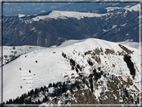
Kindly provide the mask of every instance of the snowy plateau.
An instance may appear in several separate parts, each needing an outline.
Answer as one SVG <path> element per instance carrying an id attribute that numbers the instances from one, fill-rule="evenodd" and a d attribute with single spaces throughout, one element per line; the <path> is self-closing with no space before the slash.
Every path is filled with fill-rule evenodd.
<path id="1" fill-rule="evenodd" d="M 32 89 L 34 90 L 39 88 L 44 87 L 42 91 L 41 90 L 35 98 L 35 94 L 29 95 L 25 95 L 23 102 L 20 104 L 27 104 L 25 100 L 30 99 L 30 104 L 37 104 L 36 101 L 40 103 L 37 103 L 42 105 L 63 104 L 69 104 L 67 105 L 76 104 L 87 104 L 87 102 L 90 104 L 139 104 L 140 90 L 141 69 L 140 68 L 140 51 L 137 43 L 134 43 L 131 45 L 126 42 L 119 43 L 106 41 L 105 40 L 89 38 L 90 39 L 74 40 L 69 40 L 64 42 L 58 46 L 45 47 L 33 46 L 3 46 L 3 98 L 4 102 L 8 104 L 9 99 L 15 99 L 19 97 L 25 93 L 29 93 Z M 64 84 L 66 84 L 66 89 L 63 91 Z M 15 104 L 17 104 L 18 100 L 15 100 Z M 128 66 L 132 64 L 132 67 Z M 60 81 L 60 85 L 55 83 L 59 83 Z"/>
<path id="2" fill-rule="evenodd" d="M 52 18 L 56 19 L 61 18 L 61 19 L 72 18 L 77 18 L 79 21 L 81 18 L 88 17 L 101 17 L 105 15 L 109 15 L 108 14 L 104 14 L 90 13 L 81 12 L 67 11 L 53 11 L 48 15 L 42 16 L 38 16 L 32 19 L 35 21 L 38 21 L 42 19 L 42 20 L 48 18 Z"/>

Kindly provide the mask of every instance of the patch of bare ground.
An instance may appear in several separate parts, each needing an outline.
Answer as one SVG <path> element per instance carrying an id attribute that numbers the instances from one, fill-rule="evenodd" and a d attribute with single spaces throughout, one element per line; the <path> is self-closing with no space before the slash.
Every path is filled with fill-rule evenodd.
<path id="1" fill-rule="evenodd" d="M 75 79 L 75 76 L 72 76 L 71 79 Z"/>
<path id="2" fill-rule="evenodd" d="M 118 76 L 118 79 L 122 82 L 123 88 L 124 86 L 128 87 L 132 85 L 133 85 L 132 79 L 128 76 L 127 81 L 124 81 L 122 77 L 120 76 Z"/>
<path id="3" fill-rule="evenodd" d="M 83 84 L 83 88 L 75 90 L 71 96 L 72 97 L 76 98 L 71 100 L 71 104 L 83 104 L 83 107 L 86 107 L 87 105 L 87 103 L 92 105 L 93 104 L 138 104 L 139 102 L 139 96 L 136 91 L 138 91 L 136 87 L 134 86 L 136 88 L 132 90 L 129 86 L 135 85 L 133 83 L 131 78 L 129 76 L 125 82 L 121 76 L 116 77 L 118 76 L 113 76 L 110 80 L 108 77 L 107 82 L 107 90 L 101 93 L 100 94 L 100 95 L 97 100 L 95 95 L 91 90 L 90 92 L 89 85 L 88 87 L 87 85 L 88 89 L 84 89 L 85 86 Z M 102 86 L 103 82 L 104 81 L 99 81 L 101 82 L 97 82 L 95 85 L 96 89 L 95 87 L 94 92 L 99 88 L 96 87 L 101 86 Z M 96 105 L 92 106 L 94 107 Z"/>
<path id="4" fill-rule="evenodd" d="M 132 79 L 128 76 L 127 81 L 128 84 L 133 85 Z"/>
<path id="5" fill-rule="evenodd" d="M 74 92 L 74 97 L 76 98 L 76 102 L 75 100 L 71 100 L 71 104 L 86 104 L 86 106 L 80 106 L 82 107 L 86 107 L 88 102 L 88 104 L 98 104 L 99 104 L 99 103 L 96 98 L 91 91 L 87 89 L 88 90 L 79 90 L 81 89 L 78 90 Z"/>
<path id="6" fill-rule="evenodd" d="M 129 49 L 124 46 L 120 44 L 119 43 L 120 48 L 126 52 L 128 54 L 133 54 L 134 51 L 129 50 Z"/>
<path id="7" fill-rule="evenodd" d="M 64 75 L 64 78 L 67 78 L 68 76 L 69 75 Z"/>
<path id="8" fill-rule="evenodd" d="M 90 51 L 85 52 L 85 55 L 91 54 L 92 50 L 88 50 Z"/>
<path id="9" fill-rule="evenodd" d="M 85 52 L 85 55 L 90 55 L 88 54 L 95 55 L 99 55 L 103 54 L 103 49 L 101 48 L 97 48 L 92 51 L 93 50 L 87 50 L 89 51 Z"/>
<path id="10" fill-rule="evenodd" d="M 116 67 L 114 66 L 116 65 L 112 64 L 113 67 Z"/>
<path id="11" fill-rule="evenodd" d="M 119 56 L 123 56 L 127 54 L 125 51 L 119 52 L 118 50 L 117 53 Z"/>
<path id="12" fill-rule="evenodd" d="M 43 21 L 50 21 L 52 19 L 50 18 L 47 18 L 43 19 Z"/>
<path id="13" fill-rule="evenodd" d="M 128 76 L 127 81 L 124 81 L 122 77 L 120 76 L 118 76 L 118 79 L 122 82 L 121 87 L 123 88 L 123 92 L 124 92 L 126 96 L 126 93 L 124 89 L 125 86 L 125 89 L 130 88 L 131 85 L 132 87 L 133 85 L 134 89 L 131 89 L 127 90 L 128 94 L 128 99 L 127 103 L 130 104 L 135 104 L 133 103 L 138 104 L 139 104 L 139 99 L 140 95 L 138 94 L 140 91 L 133 83 L 131 78 Z M 133 94 L 134 97 L 132 97 Z M 124 96 L 123 95 L 123 97 L 124 97 Z"/>
<path id="14" fill-rule="evenodd" d="M 75 75 L 73 72 L 71 75 Z"/>
<path id="15" fill-rule="evenodd" d="M 103 49 L 101 48 L 96 48 L 95 50 L 94 48 L 94 53 L 91 54 L 95 54 L 99 55 L 103 53 Z"/>
<path id="16" fill-rule="evenodd" d="M 92 56 L 93 59 L 99 64 L 101 64 L 101 61 L 100 56 Z"/>
<path id="17" fill-rule="evenodd" d="M 105 49 L 105 51 L 103 54 L 103 49 L 101 48 L 97 48 L 92 51 L 93 50 L 87 50 L 89 51 L 85 52 L 85 55 L 89 55 L 89 54 L 93 56 L 98 55 L 103 55 L 105 52 L 106 55 L 111 54 L 115 55 L 113 54 L 119 55 L 123 55 L 121 56 L 128 54 L 126 55 L 133 54 L 134 51 L 129 50 L 129 49 L 124 46 L 120 44 L 119 45 L 122 50 L 122 52 L 119 51 L 115 52 L 114 50 L 110 49 Z"/>
<path id="18" fill-rule="evenodd" d="M 132 80 L 129 76 L 127 79 L 127 81 L 124 81 L 122 77 L 120 76 L 116 77 L 115 75 L 112 80 L 108 79 L 107 84 L 108 89 L 109 91 L 103 93 L 101 97 L 101 100 L 102 104 L 125 104 L 123 103 L 128 104 L 138 104 L 139 102 L 139 95 L 137 95 L 135 91 L 131 89 L 129 91 L 128 88 L 130 85 L 133 85 Z M 135 86 L 134 84 L 134 86 L 137 91 L 137 88 Z M 135 97 L 132 97 L 133 96 Z"/>
<path id="19" fill-rule="evenodd" d="M 115 54 L 115 51 L 111 49 L 106 49 L 105 52 L 106 55 L 111 54 Z"/>
<path id="20" fill-rule="evenodd" d="M 99 55 L 103 55 L 103 49 L 101 48 L 95 48 L 97 49 L 92 50 L 94 51 L 90 50 L 86 52 L 85 51 L 85 55 L 89 55 L 90 54 L 93 59 L 99 64 L 101 64 L 101 59 Z"/>
<path id="21" fill-rule="evenodd" d="M 119 79 L 118 81 L 117 77 L 113 77 L 113 80 L 108 80 L 107 82 L 107 86 L 109 90 L 109 92 L 105 92 L 102 96 L 102 103 L 105 104 L 121 104 L 119 101 L 120 98 L 118 97 L 120 97 L 119 92 L 119 84 L 118 86 L 119 82 Z"/>

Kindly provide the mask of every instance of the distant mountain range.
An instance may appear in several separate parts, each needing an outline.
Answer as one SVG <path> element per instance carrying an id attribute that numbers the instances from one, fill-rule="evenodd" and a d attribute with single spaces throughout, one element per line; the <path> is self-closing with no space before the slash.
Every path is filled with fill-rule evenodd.
<path id="1" fill-rule="evenodd" d="M 115 42 L 124 41 L 130 39 L 135 42 L 139 42 L 139 4 L 132 6 L 119 7 L 119 6 L 106 7 L 106 13 L 103 12 L 103 14 L 98 13 L 94 13 L 95 10 L 91 10 L 90 12 L 86 12 L 66 11 L 53 11 L 45 12 L 41 14 L 37 15 L 28 15 L 20 14 L 17 16 L 4 16 L 3 31 L 3 45 L 11 46 L 16 45 L 16 46 L 23 45 L 28 45 L 41 46 L 48 47 L 54 45 L 58 45 L 67 40 L 72 39 L 82 39 L 89 38 L 89 37 L 102 39 Z"/>

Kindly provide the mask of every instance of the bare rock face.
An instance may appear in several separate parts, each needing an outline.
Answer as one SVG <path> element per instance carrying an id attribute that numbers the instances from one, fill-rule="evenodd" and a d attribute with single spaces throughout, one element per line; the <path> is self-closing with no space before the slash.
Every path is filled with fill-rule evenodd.
<path id="1" fill-rule="evenodd" d="M 85 56 L 91 57 L 88 62 L 88 64 L 92 69 L 90 70 L 90 74 L 91 75 L 87 76 L 83 73 L 81 76 L 79 72 L 85 71 L 85 67 L 80 67 L 84 69 L 80 70 L 79 70 L 76 72 L 80 75 L 75 80 L 80 82 L 73 90 L 71 94 L 70 95 L 72 99 L 71 102 L 72 106 L 76 104 L 82 104 L 83 106 L 86 104 L 94 104 L 94 106 L 98 104 L 139 104 L 140 102 L 140 91 L 136 85 L 134 81 L 133 75 L 132 74 L 130 69 L 130 75 L 126 77 L 127 79 L 125 80 L 120 74 L 119 76 L 114 74 L 113 71 L 108 71 L 111 69 L 105 69 L 105 67 L 97 67 L 99 68 L 94 67 L 97 65 L 102 66 L 100 65 L 102 64 L 97 62 L 99 61 L 94 59 L 95 56 L 100 57 L 100 55 L 109 55 L 121 57 L 122 55 L 124 58 L 124 64 L 125 62 L 127 63 L 131 62 L 132 63 L 131 61 L 126 62 L 125 57 L 129 55 L 132 55 L 134 51 L 133 52 L 127 48 L 125 46 L 121 45 L 122 50 L 121 54 L 119 54 L 113 50 L 109 49 L 105 49 L 105 51 L 101 48 L 97 48 L 93 50 L 89 50 L 84 53 Z M 69 64 L 73 67 L 77 67 L 78 63 L 74 60 L 76 59 L 71 59 L 74 64 L 75 65 Z M 114 68 L 120 63 L 113 65 L 112 63 L 112 68 Z M 66 60 L 68 58 L 65 53 L 62 53 L 66 56 Z M 116 68 L 114 72 L 120 72 L 118 71 L 120 70 L 116 71 Z M 96 62 L 96 65 L 95 64 L 94 61 Z M 126 71 L 121 70 L 124 72 Z"/>

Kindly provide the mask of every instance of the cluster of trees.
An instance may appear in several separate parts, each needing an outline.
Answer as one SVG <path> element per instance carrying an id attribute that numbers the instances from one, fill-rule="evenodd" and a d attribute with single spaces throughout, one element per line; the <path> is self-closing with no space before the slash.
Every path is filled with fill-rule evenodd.
<path id="1" fill-rule="evenodd" d="M 71 57 L 70 61 L 70 65 L 73 67 L 75 67 L 76 63 Z"/>
<path id="2" fill-rule="evenodd" d="M 133 99 L 132 95 L 129 95 L 128 90 L 125 88 L 124 87 L 123 94 L 124 92 L 123 98 L 123 102 L 126 104 L 133 104 L 133 103 L 137 104 L 139 101 L 139 97 L 135 98 L 135 95 Z"/>
<path id="3" fill-rule="evenodd" d="M 93 91 L 94 86 L 94 82 L 92 81 L 98 81 L 98 78 L 99 80 L 104 73 L 101 69 L 101 67 L 98 67 L 98 70 L 101 72 L 97 72 L 97 69 L 94 68 L 92 71 L 92 73 L 87 77 L 79 75 L 79 76 L 82 81 L 81 83 L 78 81 L 77 81 L 73 84 L 71 84 L 70 89 L 70 90 L 73 94 L 73 88 L 77 87 L 78 89 L 82 88 L 80 86 L 82 85 L 79 85 L 83 83 L 86 84 L 88 88 L 90 88 L 93 93 L 94 89 Z M 72 68 L 72 70 L 76 70 L 77 73 L 80 74 L 79 71 L 79 70 L 82 71 L 82 67 L 79 67 L 81 66 L 74 61 L 76 60 L 74 60 L 71 58 L 70 57 L 69 61 Z M 90 66 L 93 66 L 95 64 L 90 60 L 92 59 L 88 59 L 87 61 Z M 62 55 L 65 59 L 66 57 L 67 59 L 66 54 L 62 53 Z M 89 51 L 84 54 L 86 55 L 91 53 L 91 51 L 90 51 Z"/>
<path id="4" fill-rule="evenodd" d="M 15 98 L 17 99 L 10 99 L 2 104 L 40 104 L 44 102 L 48 102 L 49 101 L 49 97 L 53 97 L 57 96 L 58 97 L 62 95 L 62 93 L 64 93 L 66 94 L 64 94 L 67 98 L 68 94 L 65 93 L 66 91 L 70 89 L 71 89 L 72 85 L 71 84 L 71 88 L 67 82 L 58 82 L 56 83 L 49 83 L 48 87 L 44 86 L 45 87 L 36 88 L 34 91 L 33 89 L 28 92 L 27 94 L 25 93 L 21 95 L 22 96 Z M 44 95 L 45 96 L 41 102 L 39 99 L 36 101 L 33 100 L 37 98 L 38 98 L 40 94 L 40 93 Z M 52 87 L 54 87 L 54 89 L 53 93 L 49 93 L 49 89 L 47 89 Z M 46 91 L 48 94 L 45 95 Z"/>
<path id="5" fill-rule="evenodd" d="M 62 52 L 62 56 L 65 58 L 67 58 L 66 54 Z"/>
<path id="6" fill-rule="evenodd" d="M 89 59 L 88 61 L 87 59 L 88 64 L 91 66 L 93 66 L 93 62 Z"/>
<path id="7" fill-rule="evenodd" d="M 99 72 L 100 73 L 96 72 L 96 69 L 94 69 L 93 72 L 93 74 L 90 74 L 88 78 L 88 80 L 86 77 L 82 77 L 81 75 L 78 76 L 82 78 L 82 82 L 86 84 L 88 87 L 89 85 L 87 84 L 90 84 L 91 91 L 93 92 L 93 80 L 98 81 L 96 80 L 100 79 L 103 74 L 103 71 Z M 79 70 L 82 71 L 82 67 L 80 67 L 80 65 L 75 62 L 75 59 L 74 61 L 71 57 L 71 59 L 69 59 L 71 67 L 72 67 L 72 70 L 74 70 L 74 68 L 79 75 Z M 72 93 L 72 89 L 76 86 L 79 90 L 80 88 L 80 84 L 79 86 L 78 82 L 75 82 L 75 84 L 72 84 L 70 88 Z M 88 64 L 91 66 L 93 66 L 93 63 L 90 58 L 88 61 L 87 59 Z M 65 58 L 67 58 L 65 53 L 62 53 L 62 56 Z M 89 53 L 91 52 L 89 50 L 88 53 L 85 53 L 85 55 Z M 101 69 L 99 66 L 98 70 L 100 71 Z"/>
<path id="8" fill-rule="evenodd" d="M 91 78 L 89 79 L 91 91 L 93 92 L 93 79 Z"/>
<path id="9" fill-rule="evenodd" d="M 15 46 L 11 49 L 13 49 L 13 51 L 11 51 L 12 55 L 7 56 L 9 55 L 4 55 L 4 57 L 6 60 L 6 64 L 14 60 L 19 57 L 21 56 L 19 55 L 15 55 L 17 54 L 17 50 L 16 52 L 15 48 L 16 50 Z M 9 58 L 8 59 L 8 57 L 9 57 Z"/>
<path id="10" fill-rule="evenodd" d="M 69 59 L 71 67 L 72 70 L 76 70 L 77 73 L 80 71 L 78 70 L 82 71 L 82 67 L 80 67 L 80 65 L 75 62 L 75 59 L 74 61 L 71 57 L 71 59 Z M 67 59 L 67 55 L 66 54 L 62 52 L 62 56 Z"/>
<path id="11" fill-rule="evenodd" d="M 96 71 L 95 67 L 93 70 L 93 74 L 90 74 L 89 77 L 90 78 L 94 77 L 95 82 L 96 81 L 101 78 L 102 74 L 103 76 L 103 71 L 97 72 Z M 99 69 L 100 69 L 100 68 L 99 67 Z"/>
<path id="12" fill-rule="evenodd" d="M 45 98 L 44 97 L 42 102 L 40 100 L 36 101 L 32 101 L 32 99 L 39 97 L 39 93 L 43 91 L 44 92 L 48 92 L 48 87 L 44 86 L 45 87 L 36 88 L 34 91 L 33 89 L 28 92 L 27 94 L 25 93 L 21 95 L 22 96 L 15 98 L 17 99 L 10 99 L 2 104 L 41 104 L 43 101 L 48 101 L 48 99 L 46 95 Z"/>
<path id="13" fill-rule="evenodd" d="M 71 57 L 70 61 L 71 69 L 74 70 L 75 69 L 78 74 L 80 69 L 81 72 L 82 70 L 82 66 L 81 68 L 79 64 L 77 64 Z"/>
<path id="14" fill-rule="evenodd" d="M 51 83 L 50 82 L 49 87 L 54 87 L 54 92 L 50 95 L 53 97 L 57 96 L 57 97 L 62 95 L 62 93 L 64 93 L 68 90 L 67 83 L 65 82 L 61 83 L 63 82 L 58 82 L 55 84 L 54 82 L 53 84 Z"/>
<path id="15" fill-rule="evenodd" d="M 136 72 L 135 71 L 133 62 L 131 60 L 131 56 L 125 55 L 124 56 L 124 60 L 127 64 L 128 67 L 130 71 L 131 76 L 132 74 L 133 80 L 135 77 Z"/>

